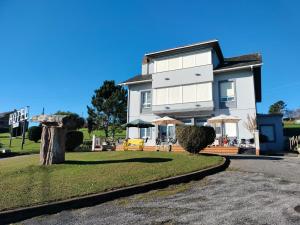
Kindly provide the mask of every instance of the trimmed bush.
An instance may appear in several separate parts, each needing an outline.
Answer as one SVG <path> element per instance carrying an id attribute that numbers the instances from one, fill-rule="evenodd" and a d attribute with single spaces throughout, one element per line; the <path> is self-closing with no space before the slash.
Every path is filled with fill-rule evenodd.
<path id="1" fill-rule="evenodd" d="M 196 154 L 198 153 L 208 145 L 214 142 L 215 138 L 215 133 L 214 129 L 210 127 L 206 127 L 202 126 L 203 127 L 193 126 L 180 126 L 176 127 L 176 136 L 180 145 L 187 151 L 191 153 Z"/>
<path id="2" fill-rule="evenodd" d="M 37 142 L 41 139 L 42 129 L 42 127 L 40 126 L 33 126 L 29 128 L 28 131 L 28 139 L 32 141 Z"/>
<path id="3" fill-rule="evenodd" d="M 73 151 L 83 143 L 83 132 L 79 131 L 69 131 L 66 135 L 66 143 L 65 147 L 66 151 Z"/>
<path id="4" fill-rule="evenodd" d="M 202 128 L 205 130 L 206 136 L 207 145 L 210 145 L 215 141 L 216 135 L 214 128 L 209 126 L 203 126 Z"/>

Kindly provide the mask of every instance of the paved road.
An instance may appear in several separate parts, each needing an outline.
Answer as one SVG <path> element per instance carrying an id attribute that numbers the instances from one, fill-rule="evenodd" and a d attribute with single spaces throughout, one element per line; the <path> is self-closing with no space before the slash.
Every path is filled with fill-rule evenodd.
<path id="1" fill-rule="evenodd" d="M 92 207 L 69 211 L 65 211 L 57 214 L 39 217 L 22 222 L 22 224 L 142 224 L 205 224 L 224 225 L 228 224 L 233 225 L 249 224 L 262 225 L 270 224 L 274 225 L 279 224 L 300 225 L 300 214 L 293 209 L 300 204 L 300 158 L 285 158 L 267 157 L 263 158 L 249 157 L 234 157 L 227 171 L 202 179 L 204 180 L 191 182 L 183 185 L 173 186 L 163 190 L 153 191 L 146 194 L 129 197 L 99 205 Z"/>

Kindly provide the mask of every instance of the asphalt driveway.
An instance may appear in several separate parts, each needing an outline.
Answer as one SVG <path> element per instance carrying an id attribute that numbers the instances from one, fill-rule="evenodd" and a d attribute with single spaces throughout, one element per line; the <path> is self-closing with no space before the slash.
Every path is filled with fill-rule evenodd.
<path id="1" fill-rule="evenodd" d="M 195 181 L 182 185 L 172 186 L 166 189 L 154 191 L 145 194 L 141 194 L 98 205 L 97 206 L 62 212 L 57 214 L 38 217 L 23 221 L 22 224 L 142 224 L 218 224 L 222 225 L 229 224 L 247 224 L 264 225 L 268 224 L 272 225 L 279 224 L 300 225 L 300 211 L 295 210 L 300 203 L 300 158 L 260 157 L 242 156 L 244 157 L 232 157 L 230 166 L 227 171 L 216 174 L 199 181 Z"/>

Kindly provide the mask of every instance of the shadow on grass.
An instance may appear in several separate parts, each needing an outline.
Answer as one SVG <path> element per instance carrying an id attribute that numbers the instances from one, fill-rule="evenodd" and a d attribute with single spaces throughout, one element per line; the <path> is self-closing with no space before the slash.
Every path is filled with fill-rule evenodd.
<path id="1" fill-rule="evenodd" d="M 160 163 L 172 161 L 174 159 L 168 158 L 153 158 L 148 157 L 144 158 L 135 158 L 119 160 L 112 160 L 94 161 L 87 161 L 71 160 L 67 160 L 63 163 L 65 164 L 86 165 L 103 164 L 122 163 L 138 162 L 145 163 Z"/>

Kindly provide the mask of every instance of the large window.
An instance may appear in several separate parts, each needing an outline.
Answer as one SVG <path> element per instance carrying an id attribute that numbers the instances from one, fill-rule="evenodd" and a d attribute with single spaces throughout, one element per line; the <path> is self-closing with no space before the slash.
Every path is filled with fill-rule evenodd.
<path id="1" fill-rule="evenodd" d="M 141 108 L 143 109 L 147 109 L 151 108 L 151 102 L 152 100 L 151 95 L 151 91 L 145 91 L 141 92 Z"/>
<path id="2" fill-rule="evenodd" d="M 267 136 L 268 140 L 267 138 L 267 142 L 275 142 L 275 130 L 274 125 L 260 125 L 260 131 L 262 135 L 263 133 L 263 135 Z"/>
<path id="3" fill-rule="evenodd" d="M 152 131 L 151 127 L 149 128 L 140 128 L 140 138 L 144 139 L 149 138 L 151 138 L 151 131 Z"/>
<path id="4" fill-rule="evenodd" d="M 234 81 L 223 81 L 225 82 L 220 82 L 220 101 L 222 102 L 226 102 L 235 101 L 235 85 Z"/>
<path id="5" fill-rule="evenodd" d="M 212 101 L 212 83 L 210 82 L 206 82 L 208 83 L 203 83 L 187 85 L 170 87 L 166 88 L 161 88 L 153 89 L 153 97 L 154 99 L 153 104 L 156 105 L 175 104 L 188 103 L 195 102 Z"/>
<path id="6" fill-rule="evenodd" d="M 188 68 L 198 66 L 211 64 L 212 62 L 211 55 L 211 51 L 201 51 L 203 52 L 199 52 L 191 54 L 187 54 L 177 55 L 176 57 L 172 57 L 161 59 L 155 61 L 155 71 L 156 73 L 161 72 L 175 70 L 184 68 Z"/>

